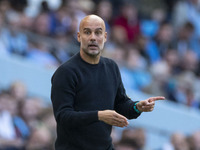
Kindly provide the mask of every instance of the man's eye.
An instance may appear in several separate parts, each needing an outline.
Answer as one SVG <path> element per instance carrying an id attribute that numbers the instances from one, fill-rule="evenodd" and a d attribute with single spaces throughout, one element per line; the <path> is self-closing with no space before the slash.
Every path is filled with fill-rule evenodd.
<path id="1" fill-rule="evenodd" d="M 85 31 L 84 33 L 89 35 L 90 33 L 90 31 Z"/>
<path id="2" fill-rule="evenodd" d="M 98 31 L 97 30 L 96 35 L 99 35 L 103 33 L 101 31 Z"/>

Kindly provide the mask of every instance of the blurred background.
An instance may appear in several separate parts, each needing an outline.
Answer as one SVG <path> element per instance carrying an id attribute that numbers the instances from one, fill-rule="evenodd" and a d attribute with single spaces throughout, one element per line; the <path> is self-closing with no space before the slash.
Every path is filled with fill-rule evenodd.
<path id="1" fill-rule="evenodd" d="M 106 24 L 106 29 L 108 33 L 108 40 L 105 45 L 103 56 L 111 58 L 116 61 L 120 68 L 122 79 L 128 95 L 134 100 L 141 100 L 151 96 L 165 96 L 167 100 L 156 102 L 156 106 L 154 111 L 150 113 L 143 113 L 138 119 L 130 121 L 128 128 L 119 128 L 113 127 L 112 137 L 116 150 L 200 150 L 200 0 L 85 0 L 0 0 L 0 150 L 52 150 L 56 136 L 56 124 L 53 115 L 50 97 L 51 83 L 51 77 L 56 68 L 67 60 L 79 51 L 79 44 L 76 38 L 79 23 L 82 18 L 89 14 L 96 14 L 103 18 Z"/>

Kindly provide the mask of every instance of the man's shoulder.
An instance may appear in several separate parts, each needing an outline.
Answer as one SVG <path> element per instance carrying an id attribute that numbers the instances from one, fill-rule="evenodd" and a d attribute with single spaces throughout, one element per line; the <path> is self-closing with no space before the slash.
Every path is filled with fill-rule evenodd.
<path id="1" fill-rule="evenodd" d="M 116 64 L 114 60 L 110 58 L 102 56 L 101 57 L 104 63 L 112 64 Z"/>
<path id="2" fill-rule="evenodd" d="M 68 72 L 68 73 L 76 68 L 77 68 L 78 64 L 77 58 L 75 54 L 74 56 L 73 56 L 68 60 L 59 66 L 56 70 L 54 74 L 57 73 L 63 73 Z"/>
<path id="3" fill-rule="evenodd" d="M 100 57 L 102 58 L 102 62 L 107 65 L 109 65 L 113 67 L 117 67 L 117 65 L 115 61 L 113 59 L 105 57 Z"/>

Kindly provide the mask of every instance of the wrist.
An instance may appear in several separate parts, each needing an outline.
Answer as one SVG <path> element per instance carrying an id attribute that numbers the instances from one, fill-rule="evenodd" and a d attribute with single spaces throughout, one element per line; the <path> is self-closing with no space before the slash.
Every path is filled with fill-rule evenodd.
<path id="1" fill-rule="evenodd" d="M 137 104 L 140 102 L 136 102 L 134 105 L 134 107 L 133 107 L 136 112 L 138 113 L 142 113 L 143 112 L 139 110 L 137 106 Z"/>
<path id="2" fill-rule="evenodd" d="M 98 120 L 101 121 L 101 112 L 103 111 L 98 111 Z"/>

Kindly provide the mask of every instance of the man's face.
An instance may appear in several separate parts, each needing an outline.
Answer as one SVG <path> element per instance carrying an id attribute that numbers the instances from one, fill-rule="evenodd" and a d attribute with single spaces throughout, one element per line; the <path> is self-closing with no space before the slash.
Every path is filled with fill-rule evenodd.
<path id="1" fill-rule="evenodd" d="M 103 48 L 106 41 L 107 34 L 105 31 L 105 26 L 103 20 L 100 19 L 96 17 L 89 17 L 87 18 L 86 18 L 81 22 L 78 34 L 78 40 L 81 44 L 81 50 L 86 54 L 90 56 L 95 57 L 99 55 Z"/>

